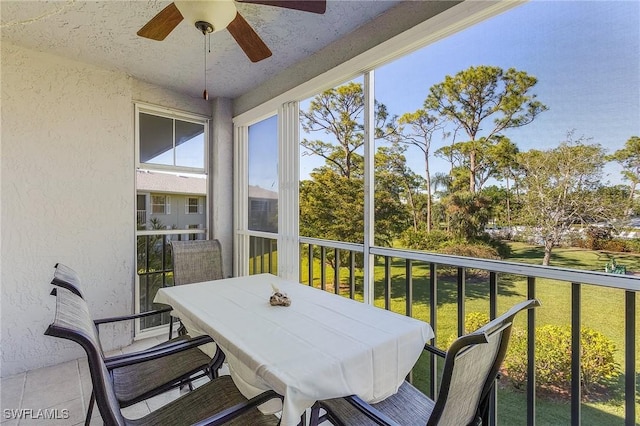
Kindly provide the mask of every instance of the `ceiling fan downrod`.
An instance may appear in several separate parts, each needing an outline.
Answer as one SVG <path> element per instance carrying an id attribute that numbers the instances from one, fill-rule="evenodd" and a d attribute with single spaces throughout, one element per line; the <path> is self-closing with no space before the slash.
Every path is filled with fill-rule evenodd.
<path id="1" fill-rule="evenodd" d="M 198 21 L 195 23 L 195 27 L 202 32 L 203 36 L 205 36 L 204 41 L 204 84 L 205 88 L 203 92 L 203 99 L 208 100 L 208 92 L 206 88 L 207 81 L 206 68 L 207 51 L 206 46 L 206 35 L 208 34 L 210 35 L 214 30 L 213 25 L 208 22 L 204 21 Z"/>

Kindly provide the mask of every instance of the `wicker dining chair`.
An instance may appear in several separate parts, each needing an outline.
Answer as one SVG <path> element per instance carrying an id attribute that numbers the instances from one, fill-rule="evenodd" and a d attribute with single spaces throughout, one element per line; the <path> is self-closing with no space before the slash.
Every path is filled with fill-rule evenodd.
<path id="1" fill-rule="evenodd" d="M 191 382 L 205 376 L 216 378 L 224 360 L 223 352 L 218 352 L 213 358 L 207 355 L 201 350 L 200 346 L 214 341 L 208 336 L 192 337 L 188 335 L 181 335 L 142 351 L 108 357 L 103 356 L 105 363 L 113 378 L 113 383 L 119 405 L 124 408 L 179 386 L 188 385 L 192 389 Z M 61 263 L 56 263 L 52 284 L 67 290 L 85 300 L 79 275 L 71 268 Z M 99 336 L 99 325 L 104 324 L 132 320 L 145 315 L 154 315 L 154 313 L 146 313 L 98 319 L 92 321 Z M 84 424 L 89 424 L 92 415 L 95 393 L 92 392 Z M 85 307 L 88 312 L 88 306 L 85 301 Z"/>
<path id="2" fill-rule="evenodd" d="M 105 361 L 95 325 L 91 319 L 85 300 L 65 288 L 59 288 L 52 291 L 56 296 L 56 310 L 54 322 L 47 328 L 45 335 L 71 340 L 82 346 L 86 353 L 97 405 L 105 425 L 180 425 L 203 424 L 255 425 L 274 426 L 278 424 L 278 417 L 263 414 L 255 407 L 269 400 L 281 397 L 273 391 L 268 391 L 249 400 L 240 393 L 229 376 L 218 377 L 141 418 L 135 419 L 125 418 L 120 409 L 118 390 L 115 377 Z M 156 354 L 146 353 L 147 362 L 152 362 Z M 135 386 L 135 380 L 145 379 L 138 375 L 130 381 L 130 385 Z M 165 372 L 159 368 L 151 374 L 161 375 Z"/>
<path id="3" fill-rule="evenodd" d="M 311 426 L 327 420 L 336 425 L 360 426 L 381 425 L 415 426 L 420 425 L 450 425 L 454 426 L 487 424 L 488 407 L 490 400 L 489 396 L 506 353 L 514 317 L 518 312 L 539 306 L 539 302 L 534 299 L 518 303 L 505 313 L 474 332 L 457 338 L 446 353 L 425 346 L 426 350 L 445 356 L 444 368 L 437 400 L 433 401 L 412 385 L 405 381 L 400 387 L 397 393 L 375 404 L 369 404 L 356 396 L 319 401 L 313 406 L 311 416 Z M 325 409 L 326 414 L 320 415 L 320 409 Z"/>

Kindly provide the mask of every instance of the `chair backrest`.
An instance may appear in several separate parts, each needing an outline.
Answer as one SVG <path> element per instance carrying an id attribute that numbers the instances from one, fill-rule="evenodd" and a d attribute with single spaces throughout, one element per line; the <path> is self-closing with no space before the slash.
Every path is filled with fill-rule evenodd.
<path id="1" fill-rule="evenodd" d="M 53 290 L 52 294 L 56 295 L 56 311 L 54 321 L 45 331 L 45 335 L 57 337 L 73 341 L 81 345 L 86 352 L 96 401 L 104 423 L 110 425 L 124 425 L 125 421 L 121 413 L 114 389 L 112 379 L 106 367 L 101 346 L 98 337 L 96 328 L 92 320 L 85 300 L 76 294 L 64 288 L 58 288 Z"/>
<path id="2" fill-rule="evenodd" d="M 489 393 L 505 357 L 511 331 L 513 319 L 518 312 L 539 306 L 539 302 L 533 299 L 517 304 L 505 313 L 474 332 L 458 338 L 450 347 L 446 356 L 441 385 L 437 401 L 427 425 L 467 425 L 472 423 L 486 408 Z"/>
<path id="3" fill-rule="evenodd" d="M 222 263 L 222 252 L 219 240 L 193 240 L 189 241 L 171 241 L 174 279 L 174 285 L 180 285 L 215 280 L 223 278 Z"/>
<path id="4" fill-rule="evenodd" d="M 56 263 L 55 267 L 54 276 L 51 284 L 61 287 L 65 288 L 70 291 L 83 298 L 84 298 L 82 290 L 81 280 L 75 270 L 61 263 Z"/>

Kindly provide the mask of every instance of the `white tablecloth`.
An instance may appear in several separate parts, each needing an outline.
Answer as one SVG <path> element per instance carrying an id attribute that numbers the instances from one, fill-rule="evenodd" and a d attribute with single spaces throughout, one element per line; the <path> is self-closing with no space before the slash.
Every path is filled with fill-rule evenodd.
<path id="1" fill-rule="evenodd" d="M 282 426 L 297 425 L 303 411 L 318 400 L 357 394 L 368 402 L 377 402 L 395 393 L 419 357 L 427 340 L 434 336 L 433 331 L 427 323 L 267 274 L 261 274 L 160 289 L 154 301 L 171 305 L 175 313 L 193 334 L 209 334 L 226 354 L 231 374 L 236 384 L 246 397 L 252 397 L 267 389 L 272 389 L 284 396 L 282 411 Z M 293 300 L 290 307 L 272 306 L 268 302 L 272 291 L 272 283 Z"/>

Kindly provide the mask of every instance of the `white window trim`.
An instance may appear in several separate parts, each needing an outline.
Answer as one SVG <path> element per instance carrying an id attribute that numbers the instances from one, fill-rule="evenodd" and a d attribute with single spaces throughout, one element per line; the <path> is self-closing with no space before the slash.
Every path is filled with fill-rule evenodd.
<path id="1" fill-rule="evenodd" d="M 210 135 L 211 119 L 207 116 L 180 111 L 151 104 L 137 101 L 134 104 L 134 139 L 136 170 L 141 169 L 165 171 L 188 173 L 192 173 L 209 176 L 209 156 L 211 140 Z M 157 165 L 140 164 L 139 160 L 139 124 L 138 115 L 140 112 L 167 117 L 200 124 L 204 125 L 204 166 L 202 169 L 198 168 L 178 167 Z M 167 325 L 143 329 L 140 328 L 140 320 L 136 320 L 134 328 L 134 340 L 144 339 L 165 334 L 168 328 Z M 134 287 L 134 308 L 136 313 L 140 312 L 140 286 L 138 274 L 134 273 L 135 280 Z M 166 214 L 171 214 L 171 208 L 170 197 L 166 196 L 167 204 L 165 208 Z M 151 193 L 147 193 L 148 212 L 151 216 Z M 206 213 L 205 223 L 208 223 L 208 211 L 204 208 L 204 198 L 202 202 L 203 213 Z M 208 227 L 202 230 L 203 237 L 208 239 Z M 136 236 L 143 234 L 146 231 L 140 231 L 136 230 Z M 180 233 L 179 229 L 178 231 L 163 231 L 171 233 Z M 207 186 L 207 192 L 206 197 L 209 198 L 209 186 Z M 137 262 L 134 258 L 134 266 Z"/>
<path id="2" fill-rule="evenodd" d="M 202 197 L 196 196 L 188 196 L 184 198 L 186 198 L 185 205 L 185 214 L 189 215 L 198 214 L 202 214 L 203 210 L 203 201 Z M 192 199 L 196 199 L 197 203 L 196 208 L 197 206 L 196 212 L 190 212 L 189 209 L 191 206 L 190 202 L 188 202 Z"/>
<path id="3" fill-rule="evenodd" d="M 135 160 L 137 169 L 167 171 L 175 172 L 192 173 L 206 175 L 208 170 L 209 158 L 209 138 L 210 118 L 205 116 L 165 108 L 155 105 L 138 102 L 135 102 Z M 141 163 L 140 160 L 139 120 L 138 118 L 140 113 L 144 113 L 157 116 L 198 124 L 202 124 L 204 128 L 204 168 L 197 168 L 181 166 Z"/>

